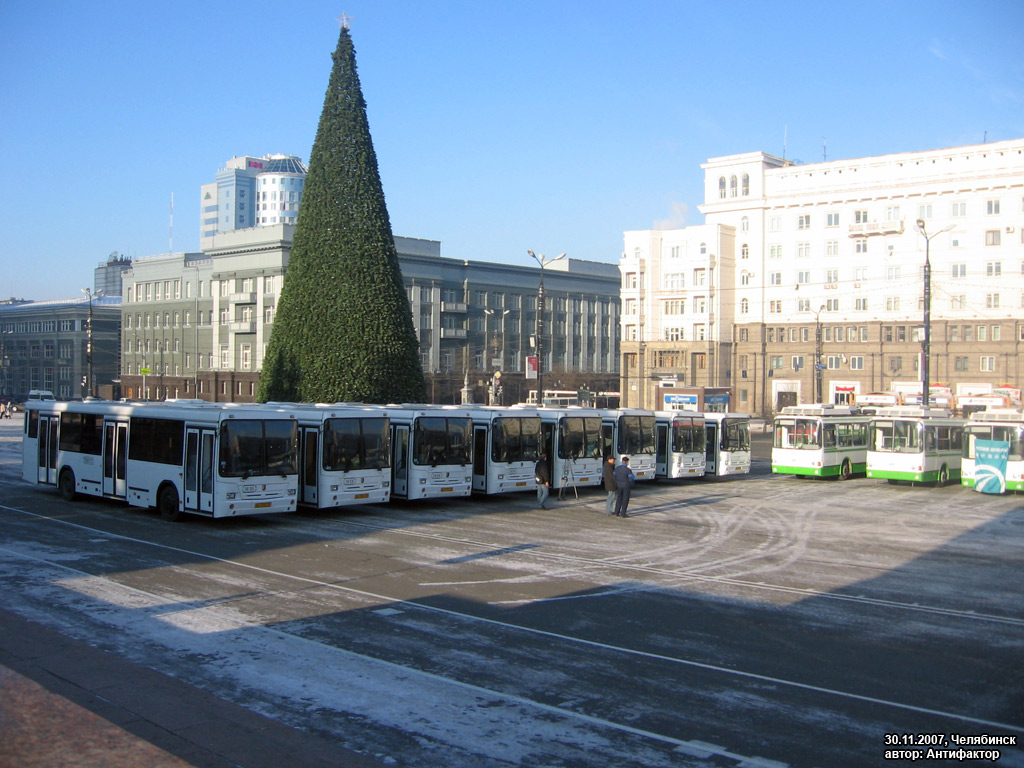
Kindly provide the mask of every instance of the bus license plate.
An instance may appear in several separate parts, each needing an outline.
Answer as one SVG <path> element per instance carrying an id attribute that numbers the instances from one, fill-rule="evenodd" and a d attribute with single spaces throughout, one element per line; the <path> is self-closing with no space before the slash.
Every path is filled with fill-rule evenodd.
<path id="1" fill-rule="evenodd" d="M 442 493 L 449 492 L 453 492 L 454 488 L 452 487 L 443 487 L 440 489 Z"/>
<path id="2" fill-rule="evenodd" d="M 362 493 L 358 494 L 355 494 L 354 498 L 357 499 L 362 499 L 369 498 L 369 494 L 367 493 Z"/>
<path id="3" fill-rule="evenodd" d="M 527 484 L 524 480 L 524 482 L 518 482 L 515 484 L 517 488 L 518 487 L 523 487 L 527 486 Z"/>
<path id="4" fill-rule="evenodd" d="M 267 508 L 271 507 L 271 503 L 269 502 L 257 502 L 259 503 L 255 503 L 254 507 L 257 508 Z"/>

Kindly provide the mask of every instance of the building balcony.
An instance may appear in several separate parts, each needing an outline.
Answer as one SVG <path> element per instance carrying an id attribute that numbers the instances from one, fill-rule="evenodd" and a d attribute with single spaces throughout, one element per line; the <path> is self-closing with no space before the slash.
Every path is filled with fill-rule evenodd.
<path id="1" fill-rule="evenodd" d="M 256 292 L 243 292 L 241 293 L 233 293 L 228 296 L 228 302 L 232 304 L 256 304 Z"/>
<path id="2" fill-rule="evenodd" d="M 441 306 L 441 312 L 460 313 L 465 313 L 469 310 L 467 304 L 463 302 L 448 302 L 442 301 Z"/>
<path id="3" fill-rule="evenodd" d="M 875 235 L 882 235 L 901 234 L 904 230 L 904 224 L 901 219 L 900 221 L 867 222 L 861 223 L 854 223 L 849 226 L 849 237 L 863 237 Z"/>
<path id="4" fill-rule="evenodd" d="M 465 329 L 455 328 L 441 328 L 441 339 L 467 339 L 467 332 Z"/>
<path id="5" fill-rule="evenodd" d="M 256 323 L 254 320 L 250 321 L 243 321 L 234 321 L 229 323 L 228 326 L 229 332 L 234 333 L 256 333 Z"/>

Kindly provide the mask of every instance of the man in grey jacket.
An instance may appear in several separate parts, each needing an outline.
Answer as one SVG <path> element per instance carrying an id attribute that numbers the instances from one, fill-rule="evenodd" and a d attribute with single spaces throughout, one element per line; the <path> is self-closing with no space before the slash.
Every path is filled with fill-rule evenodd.
<path id="1" fill-rule="evenodd" d="M 631 490 L 635 477 L 629 466 L 629 456 L 623 456 L 620 463 L 614 470 L 613 475 L 617 488 L 615 515 L 625 518 L 628 517 L 627 511 L 630 498 Z"/>

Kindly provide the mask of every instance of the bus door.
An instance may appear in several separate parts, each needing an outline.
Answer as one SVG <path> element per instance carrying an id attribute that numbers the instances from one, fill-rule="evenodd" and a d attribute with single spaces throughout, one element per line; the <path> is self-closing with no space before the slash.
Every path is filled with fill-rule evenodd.
<path id="1" fill-rule="evenodd" d="M 487 465 L 488 461 L 487 448 L 487 437 L 488 429 L 486 425 L 476 425 L 474 429 L 473 479 L 473 490 L 483 491 L 487 492 Z"/>
<path id="2" fill-rule="evenodd" d="M 668 424 L 656 424 L 656 476 L 667 476 L 669 467 L 669 452 L 670 430 Z"/>
<path id="3" fill-rule="evenodd" d="M 300 432 L 300 442 L 301 448 L 300 465 L 302 469 L 302 481 L 300 485 L 300 492 L 299 503 L 316 506 L 318 502 L 319 430 L 314 427 L 301 427 Z"/>
<path id="4" fill-rule="evenodd" d="M 37 460 L 38 483 L 54 485 L 56 481 L 57 439 L 59 415 L 44 415 L 40 413 L 38 421 Z"/>
<path id="5" fill-rule="evenodd" d="M 717 475 L 717 458 L 719 447 L 719 432 L 717 423 L 706 422 L 706 475 Z"/>
<path id="6" fill-rule="evenodd" d="M 394 425 L 392 445 L 393 450 L 392 471 L 392 494 L 407 498 L 409 493 L 410 429 L 408 425 Z"/>
<path id="7" fill-rule="evenodd" d="M 108 421 L 104 422 L 103 444 L 103 495 L 119 498 L 126 498 L 126 465 L 128 426 L 127 422 Z"/>
<path id="8" fill-rule="evenodd" d="M 603 448 L 602 457 L 605 461 L 611 455 L 616 455 L 617 447 L 614 442 L 615 424 L 608 422 L 602 422 L 602 442 Z"/>
<path id="9" fill-rule="evenodd" d="M 186 431 L 185 484 L 184 509 L 212 514 L 214 510 L 213 504 L 215 429 L 189 427 Z"/>

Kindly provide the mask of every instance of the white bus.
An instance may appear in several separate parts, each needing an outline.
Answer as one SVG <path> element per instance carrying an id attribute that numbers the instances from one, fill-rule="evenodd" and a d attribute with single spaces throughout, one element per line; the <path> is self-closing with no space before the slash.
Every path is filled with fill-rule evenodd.
<path id="1" fill-rule="evenodd" d="M 951 417 L 949 409 L 927 408 L 918 405 L 878 409 L 873 416 L 869 426 L 870 430 L 866 472 L 869 478 L 886 479 L 892 484 L 900 481 L 919 482 L 934 482 L 941 485 L 953 480 L 959 482 L 961 471 L 963 435 L 965 420 Z"/>
<path id="2" fill-rule="evenodd" d="M 988 440 L 1008 443 L 1009 451 L 1005 476 L 1005 490 L 1024 491 L 1024 412 L 1016 409 L 994 409 L 984 412 L 972 413 L 967 425 L 963 443 L 961 474 L 961 485 L 973 488 L 975 484 L 976 472 L 976 440 Z"/>
<path id="3" fill-rule="evenodd" d="M 388 416 L 378 409 L 349 403 L 322 404 L 269 403 L 264 407 L 277 408 L 294 415 L 298 422 L 299 505 L 307 507 L 322 509 L 369 503 L 389 502 L 391 489 L 390 425 Z"/>
<path id="4" fill-rule="evenodd" d="M 468 406 L 473 422 L 473 490 L 485 494 L 492 494 L 521 491 L 532 491 L 536 489 L 535 466 L 539 457 L 541 436 L 541 420 L 536 408 L 506 408 L 483 406 Z"/>
<path id="5" fill-rule="evenodd" d="M 366 406 L 382 411 L 390 419 L 392 455 L 392 479 L 391 494 L 393 498 L 415 499 L 470 496 L 472 488 L 473 456 L 471 411 L 466 407 L 416 404 Z"/>
<path id="6" fill-rule="evenodd" d="M 818 404 L 785 407 L 775 419 L 772 455 L 772 473 L 819 477 L 838 477 L 845 480 L 856 474 L 865 474 L 870 417 L 859 413 L 856 407 Z"/>
<path id="7" fill-rule="evenodd" d="M 23 479 L 34 484 L 56 486 L 65 499 L 72 500 L 77 493 L 122 500 L 133 506 L 157 508 L 163 518 L 174 521 L 184 512 L 215 518 L 295 511 L 297 503 L 297 422 L 293 415 L 250 406 L 184 401 L 161 403 L 137 403 L 88 400 L 84 402 L 33 401 L 26 404 L 23 445 Z"/>
<path id="8" fill-rule="evenodd" d="M 599 410 L 603 424 L 603 437 L 607 455 L 607 447 L 611 446 L 611 453 L 618 459 L 624 455 L 629 457 L 630 467 L 637 481 L 651 481 L 655 479 L 656 471 L 656 433 L 654 412 L 649 410 L 629 408 Z"/>
<path id="9" fill-rule="evenodd" d="M 542 436 L 542 451 L 548 452 L 552 489 L 576 486 L 594 486 L 602 484 L 602 421 L 600 413 L 596 410 L 576 407 L 560 408 L 546 408 L 535 409 L 541 418 Z"/>
<path id="10" fill-rule="evenodd" d="M 656 477 L 663 478 L 701 477 L 705 474 L 706 458 L 706 432 L 704 415 L 696 412 L 676 411 L 656 411 L 655 415 L 656 433 Z"/>
<path id="11" fill-rule="evenodd" d="M 704 412 L 706 436 L 706 463 L 705 476 L 723 476 L 749 473 L 751 457 L 750 440 L 750 414 L 723 412 Z"/>

